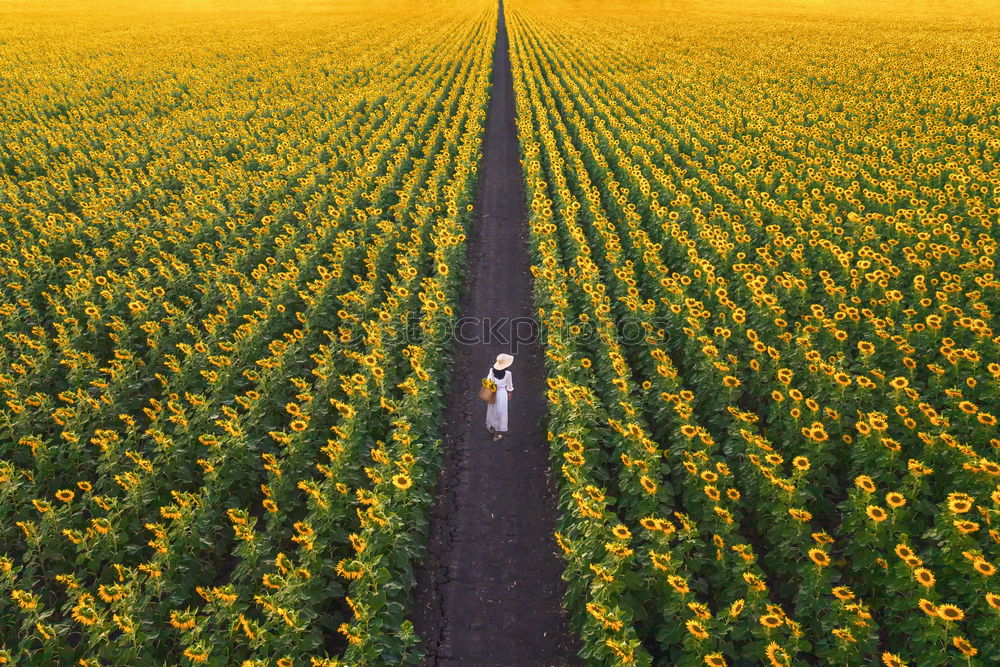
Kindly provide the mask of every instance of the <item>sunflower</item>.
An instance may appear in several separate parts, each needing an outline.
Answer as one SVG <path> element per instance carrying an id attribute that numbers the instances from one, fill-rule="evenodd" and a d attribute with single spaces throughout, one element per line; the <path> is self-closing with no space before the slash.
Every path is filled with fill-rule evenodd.
<path id="1" fill-rule="evenodd" d="M 907 667 L 907 664 L 899 656 L 885 651 L 881 656 L 884 667 Z"/>
<path id="2" fill-rule="evenodd" d="M 811 538 L 818 544 L 832 544 L 836 541 L 825 531 L 818 531 L 811 534 Z"/>
<path id="3" fill-rule="evenodd" d="M 658 487 L 656 483 L 653 479 L 646 475 L 642 475 L 640 478 L 640 483 L 646 493 L 650 495 L 654 495 L 657 491 Z"/>
<path id="4" fill-rule="evenodd" d="M 808 551 L 808 556 L 817 566 L 824 567 L 829 566 L 831 561 L 826 551 L 814 548 Z"/>
<path id="5" fill-rule="evenodd" d="M 914 579 L 922 586 L 926 588 L 930 588 L 934 586 L 936 580 L 935 577 L 931 571 L 922 567 L 918 567 L 913 571 Z"/>
<path id="6" fill-rule="evenodd" d="M 353 533 L 348 536 L 353 548 L 354 548 L 357 553 L 361 553 L 367 548 L 367 544 L 366 540 L 359 535 Z"/>
<path id="7" fill-rule="evenodd" d="M 804 523 L 812 519 L 812 514 L 808 511 L 796 508 L 789 508 L 788 511 L 789 515 L 796 520 Z"/>
<path id="8" fill-rule="evenodd" d="M 957 514 L 965 513 L 971 510 L 973 506 L 973 498 L 967 494 L 961 493 L 951 493 L 948 497 L 947 503 L 950 511 Z"/>
<path id="9" fill-rule="evenodd" d="M 965 615 L 961 609 L 954 605 L 947 604 L 937 606 L 937 615 L 945 621 L 954 622 L 960 621 L 964 619 Z"/>
<path id="10" fill-rule="evenodd" d="M 992 593 L 986 593 L 985 598 L 986 602 L 995 610 L 1000 610 L 1000 595 Z"/>
<path id="11" fill-rule="evenodd" d="M 184 630 L 189 630 L 195 628 L 196 622 L 194 613 L 188 611 L 182 612 L 170 611 L 169 620 L 171 626 L 177 629 Z"/>
<path id="12" fill-rule="evenodd" d="M 91 605 L 93 598 L 88 594 L 81 595 L 71 613 L 72 618 L 81 624 L 89 627 L 95 624 L 99 618 L 96 612 Z M 23 609 L 32 609 L 34 605 L 28 605 L 17 598 L 12 593 L 12 598 L 14 598 Z"/>
<path id="13" fill-rule="evenodd" d="M 968 657 L 974 657 L 978 652 L 968 641 L 961 637 L 956 636 L 952 638 L 953 645 L 963 654 Z"/>
<path id="14" fill-rule="evenodd" d="M 880 523 L 886 520 L 888 516 L 885 510 L 879 506 L 871 505 L 866 506 L 866 513 L 868 517 L 876 523 Z"/>
<path id="15" fill-rule="evenodd" d="M 889 450 L 897 452 L 901 450 L 901 446 L 899 442 L 895 439 L 886 437 L 881 439 L 881 443 Z"/>
<path id="16" fill-rule="evenodd" d="M 767 657 L 772 667 L 788 667 L 791 663 L 791 659 L 787 652 L 779 645 L 775 642 L 771 642 L 766 646 L 765 651 Z"/>
<path id="17" fill-rule="evenodd" d="M 802 434 L 817 443 L 825 442 L 829 437 L 823 425 L 819 422 L 813 422 L 809 428 L 802 428 Z"/>
<path id="18" fill-rule="evenodd" d="M 996 568 L 991 564 L 984 560 L 977 560 L 974 564 L 974 568 L 981 574 L 985 576 L 992 576 L 996 573 Z"/>
<path id="19" fill-rule="evenodd" d="M 781 616 L 772 613 L 768 613 L 761 616 L 759 619 L 760 624 L 770 630 L 779 627 L 783 624 L 783 620 Z"/>
<path id="20" fill-rule="evenodd" d="M 686 629 L 698 640 L 703 640 L 708 638 L 709 634 L 702 624 L 695 620 L 690 620 L 686 622 Z"/>
<path id="21" fill-rule="evenodd" d="M 652 565 L 656 569 L 663 571 L 668 571 L 670 567 L 670 554 L 660 554 L 651 550 L 649 553 Z"/>
<path id="22" fill-rule="evenodd" d="M 651 531 L 655 531 L 659 529 L 661 520 L 656 518 L 652 516 L 648 516 L 641 519 L 639 524 L 646 530 Z"/>
<path id="23" fill-rule="evenodd" d="M 856 487 L 867 493 L 875 493 L 875 485 L 871 477 L 865 475 L 861 475 L 856 477 L 854 482 Z"/>
<path id="24" fill-rule="evenodd" d="M 56 492 L 55 497 L 59 500 L 65 503 L 72 501 L 76 494 L 72 491 L 67 489 L 63 489 Z"/>
<path id="25" fill-rule="evenodd" d="M 677 575 L 668 575 L 667 580 L 668 584 L 672 586 L 676 592 L 683 594 L 687 594 L 690 590 L 686 581 L 684 578 Z"/>
<path id="26" fill-rule="evenodd" d="M 364 573 L 364 564 L 360 561 L 345 558 L 339 561 L 335 568 L 336 573 L 343 578 L 350 580 L 360 579 Z"/>
<path id="27" fill-rule="evenodd" d="M 845 628 L 835 628 L 830 631 L 836 636 L 836 637 L 842 641 L 849 643 L 854 643 L 857 641 L 853 634 L 849 629 Z"/>
<path id="28" fill-rule="evenodd" d="M 764 581 L 754 574 L 749 572 L 744 572 L 743 577 L 748 586 L 753 590 L 760 592 L 767 590 L 767 587 Z"/>
<path id="29" fill-rule="evenodd" d="M 990 461 L 986 459 L 980 459 L 980 468 L 985 472 L 991 475 L 995 476 L 1000 475 L 1000 464 Z"/>
<path id="30" fill-rule="evenodd" d="M 909 386 L 909 382 L 906 378 L 902 377 L 894 377 L 889 383 L 892 388 L 898 390 L 903 390 Z"/>
<path id="31" fill-rule="evenodd" d="M 183 655 L 193 663 L 202 663 L 207 662 L 209 656 L 209 652 L 196 646 L 187 648 L 184 650 Z"/>
<path id="32" fill-rule="evenodd" d="M 959 402 L 958 406 L 961 411 L 967 414 L 975 414 L 978 410 L 978 406 L 971 402 L 966 400 L 962 400 L 964 401 Z"/>
<path id="33" fill-rule="evenodd" d="M 729 614 L 730 617 L 735 618 L 741 614 L 743 610 L 746 602 L 742 599 L 738 599 L 734 601 L 730 607 Z"/>
<path id="34" fill-rule="evenodd" d="M 707 620 L 711 618 L 711 614 L 707 606 L 704 604 L 696 602 L 690 602 L 687 606 L 696 616 L 702 620 Z"/>
<path id="35" fill-rule="evenodd" d="M 722 654 L 718 653 L 714 653 L 704 656 L 704 663 L 709 667 L 727 667 L 727 663 Z"/>
<path id="36" fill-rule="evenodd" d="M 853 591 L 849 587 L 845 586 L 839 586 L 832 589 L 832 593 L 838 600 L 845 601 L 849 600 L 854 599 L 855 595 Z"/>
<path id="37" fill-rule="evenodd" d="M 896 509 L 902 507 L 906 504 L 906 498 L 901 494 L 897 492 L 891 492 L 886 495 L 885 499 L 890 508 Z"/>
<path id="38" fill-rule="evenodd" d="M 954 521 L 953 523 L 957 530 L 963 534 L 970 534 L 979 530 L 980 526 L 977 522 L 969 521 Z"/>
<path id="39" fill-rule="evenodd" d="M 619 524 L 613 528 L 612 527 L 612 532 L 617 539 L 621 540 L 627 540 L 631 538 L 632 534 L 626 526 L 622 524 Z"/>

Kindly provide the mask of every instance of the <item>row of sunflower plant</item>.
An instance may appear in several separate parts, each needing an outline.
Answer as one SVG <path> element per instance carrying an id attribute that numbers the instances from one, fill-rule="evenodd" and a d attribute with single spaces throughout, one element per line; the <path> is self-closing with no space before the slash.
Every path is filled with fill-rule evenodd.
<path id="1" fill-rule="evenodd" d="M 995 417 L 1000 361 L 991 319 L 998 300 L 994 269 L 998 188 L 990 60 L 965 43 L 965 27 L 995 10 L 973 4 L 917 48 L 907 36 L 942 20 L 933 10 L 908 14 L 902 24 L 887 25 L 868 12 L 899 8 L 857 6 L 873 27 L 861 28 L 824 5 L 794 13 L 781 1 L 734 6 L 728 19 L 706 3 L 672 9 L 640 3 L 608 20 L 603 7 L 523 2 L 509 9 L 523 162 L 531 203 L 536 295 L 548 342 L 552 459 L 562 474 L 562 516 L 557 537 L 566 557 L 567 599 L 588 658 L 603 664 L 793 664 L 803 660 L 847 664 L 990 664 L 1000 658 L 995 632 L 1000 604 L 994 579 L 1000 534 L 990 526 L 1000 504 Z M 948 96 L 925 96 L 927 86 Z"/>
<path id="2" fill-rule="evenodd" d="M 419 557 L 439 461 L 437 435 L 449 331 L 462 270 L 488 92 L 496 10 L 488 5 L 388 5 L 362 10 L 295 3 L 251 11 L 230 4 L 175 12 L 129 6 L 93 16 L 80 8 L 40 6 L 0 46 L 6 72 L 0 184 L 0 330 L 0 659 L 17 664 L 130 664 L 283 665 L 391 664 L 415 660 L 417 640 L 407 619 L 414 558 Z M 54 51 L 46 45 L 69 23 L 73 39 Z M 46 59 L 42 83 L 25 51 Z M 388 21 L 401 28 L 376 41 Z M 147 29 L 165 38 L 148 48 Z"/>

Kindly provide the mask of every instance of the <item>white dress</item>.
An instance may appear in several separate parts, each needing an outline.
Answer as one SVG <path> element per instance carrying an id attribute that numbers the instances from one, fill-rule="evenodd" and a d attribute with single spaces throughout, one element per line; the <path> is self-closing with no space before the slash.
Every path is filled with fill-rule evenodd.
<path id="1" fill-rule="evenodd" d="M 497 384 L 496 398 L 495 402 L 487 405 L 487 410 L 486 421 L 487 427 L 491 427 L 496 431 L 505 433 L 508 429 L 508 391 L 513 391 L 512 377 L 509 368 L 506 372 L 503 379 L 498 380 L 494 374 L 494 370 L 491 366 L 488 377 Z"/>

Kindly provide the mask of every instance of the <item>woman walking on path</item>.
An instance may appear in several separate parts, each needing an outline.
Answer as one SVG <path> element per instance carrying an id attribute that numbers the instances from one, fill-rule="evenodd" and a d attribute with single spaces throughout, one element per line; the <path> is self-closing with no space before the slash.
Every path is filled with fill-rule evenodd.
<path id="1" fill-rule="evenodd" d="M 488 404 L 486 419 L 487 429 L 493 436 L 493 440 L 498 442 L 502 437 L 502 433 L 508 431 L 508 403 L 510 395 L 513 391 L 512 375 L 507 369 L 513 362 L 513 356 L 509 354 L 499 354 L 494 365 L 489 372 L 488 378 L 496 384 L 496 397 L 493 403 Z"/>

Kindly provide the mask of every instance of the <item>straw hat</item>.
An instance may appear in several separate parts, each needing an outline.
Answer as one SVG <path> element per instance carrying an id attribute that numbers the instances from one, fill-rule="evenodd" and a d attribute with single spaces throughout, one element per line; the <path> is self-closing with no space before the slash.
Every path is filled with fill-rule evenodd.
<path id="1" fill-rule="evenodd" d="M 512 364 L 514 359 L 512 355 L 503 353 L 498 355 L 495 363 L 493 367 L 497 370 L 502 370 L 507 368 Z"/>

